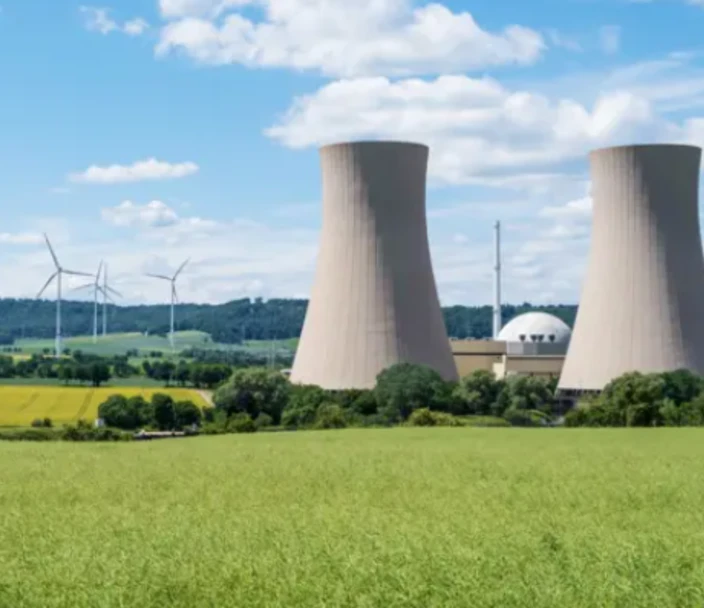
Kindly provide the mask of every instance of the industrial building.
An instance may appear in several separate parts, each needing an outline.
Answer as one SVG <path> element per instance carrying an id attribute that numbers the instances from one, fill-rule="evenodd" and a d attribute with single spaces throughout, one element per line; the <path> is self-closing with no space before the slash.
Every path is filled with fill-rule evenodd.
<path id="1" fill-rule="evenodd" d="M 698 212 L 698 185 L 701 155 L 700 148 L 680 145 L 636 145 L 597 150 L 590 155 L 593 207 L 592 232 L 588 265 L 573 333 L 558 386 L 560 396 L 565 400 L 600 391 L 613 379 L 629 371 L 658 372 L 683 368 L 704 375 L 704 266 Z"/>
<path id="2" fill-rule="evenodd" d="M 560 375 L 570 339 L 571 330 L 562 320 L 550 314 L 539 312 L 530 312 L 514 318 L 499 331 L 496 339 L 472 340 L 451 340 L 453 354 L 460 378 L 480 369 L 493 372 L 498 379 L 513 375 L 529 375 L 547 378 L 556 378 Z"/>
<path id="3" fill-rule="evenodd" d="M 318 385 L 327 389 L 372 388 L 380 371 L 400 362 L 408 362 L 430 366 L 450 381 L 458 378 L 438 298 L 429 251 L 426 221 L 426 176 L 429 150 L 425 145 L 396 142 L 357 142 L 326 146 L 321 149 L 323 219 L 315 279 L 290 378 L 294 383 Z"/>

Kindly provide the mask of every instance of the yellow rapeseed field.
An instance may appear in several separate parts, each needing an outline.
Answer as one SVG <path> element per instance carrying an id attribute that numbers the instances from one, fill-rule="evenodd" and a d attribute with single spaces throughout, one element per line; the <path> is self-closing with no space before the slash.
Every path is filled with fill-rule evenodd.
<path id="1" fill-rule="evenodd" d="M 168 393 L 175 400 L 190 400 L 202 407 L 208 404 L 198 391 L 191 389 L 178 388 L 104 387 L 99 388 L 68 386 L 47 386 L 11 385 L 0 387 L 0 426 L 18 426 L 29 425 L 34 419 L 49 417 L 55 423 L 68 423 L 83 419 L 92 421 L 96 418 L 99 405 L 112 394 L 121 394 L 127 397 L 141 395 L 148 400 L 155 393 Z"/>

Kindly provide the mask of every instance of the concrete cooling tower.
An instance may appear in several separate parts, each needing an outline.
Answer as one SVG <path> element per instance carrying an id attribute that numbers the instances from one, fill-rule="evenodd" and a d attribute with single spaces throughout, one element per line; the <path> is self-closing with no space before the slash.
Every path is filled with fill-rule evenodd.
<path id="1" fill-rule="evenodd" d="M 591 153 L 593 213 L 591 244 L 587 272 L 574 329 L 558 387 L 560 395 L 570 398 L 585 392 L 599 391 L 611 380 L 629 371 L 656 372 L 685 368 L 704 374 L 704 265 L 698 215 L 698 186 L 701 152 L 697 147 L 674 145 L 644 145 L 604 149 Z"/>
<path id="2" fill-rule="evenodd" d="M 323 218 L 315 280 L 291 375 L 291 382 L 318 385 L 327 389 L 372 388 L 380 371 L 400 362 L 420 364 L 436 369 L 445 379 L 458 379 L 438 298 L 430 257 L 426 223 L 425 198 L 428 147 L 416 144 L 393 142 L 359 142 L 332 145 L 321 148 Z"/>

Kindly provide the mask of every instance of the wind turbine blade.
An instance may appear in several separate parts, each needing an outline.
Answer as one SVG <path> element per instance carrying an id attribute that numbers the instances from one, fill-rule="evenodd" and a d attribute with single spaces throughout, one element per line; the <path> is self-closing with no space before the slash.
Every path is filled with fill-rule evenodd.
<path id="1" fill-rule="evenodd" d="M 155 274 L 145 273 L 145 276 L 148 276 L 153 278 L 157 278 L 170 281 L 172 280 L 171 277 L 168 277 L 163 275 Z"/>
<path id="2" fill-rule="evenodd" d="M 106 286 L 107 290 L 111 292 L 119 297 L 123 297 L 123 295 L 121 293 L 109 286 Z"/>
<path id="3" fill-rule="evenodd" d="M 86 284 L 72 288 L 71 291 L 75 291 L 82 290 L 88 288 L 93 288 L 96 286 L 92 283 L 88 283 L 90 284 Z"/>
<path id="4" fill-rule="evenodd" d="M 103 261 L 101 260 L 99 264 L 98 270 L 95 276 L 95 283 L 98 284 L 100 280 L 100 277 L 103 265 Z"/>
<path id="5" fill-rule="evenodd" d="M 98 289 L 105 297 L 108 301 L 114 304 L 115 303 L 113 299 L 110 296 L 103 288 L 99 286 Z"/>
<path id="6" fill-rule="evenodd" d="M 53 260 L 58 271 L 60 269 L 60 265 L 56 255 L 51 245 L 47 235 L 48 234 L 44 233 L 44 237 L 49 250 Z"/>
<path id="7" fill-rule="evenodd" d="M 58 274 L 58 271 L 57 271 L 51 275 L 42 288 L 38 293 L 36 297 L 37 299 L 40 298 L 46 289 Z"/>
<path id="8" fill-rule="evenodd" d="M 87 273 L 63 269 L 62 272 L 65 274 L 71 275 L 82 276 L 94 277 L 94 275 Z"/>
<path id="9" fill-rule="evenodd" d="M 179 300 L 177 291 L 175 285 L 175 283 L 172 283 L 172 291 L 175 303 L 179 303 Z"/>
<path id="10" fill-rule="evenodd" d="M 178 276 L 182 271 L 188 263 L 190 260 L 190 258 L 187 258 L 182 264 L 179 268 L 174 275 L 172 280 L 174 280 L 175 281 Z"/>

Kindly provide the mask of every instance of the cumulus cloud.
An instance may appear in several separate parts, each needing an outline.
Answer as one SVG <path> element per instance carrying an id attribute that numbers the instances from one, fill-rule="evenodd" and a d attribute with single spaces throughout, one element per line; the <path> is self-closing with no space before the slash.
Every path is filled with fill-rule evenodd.
<path id="1" fill-rule="evenodd" d="M 582 44 L 575 38 L 565 34 L 555 29 L 548 29 L 546 33 L 549 41 L 552 46 L 573 52 L 579 52 L 583 51 Z"/>
<path id="2" fill-rule="evenodd" d="M 104 167 L 93 165 L 81 172 L 69 174 L 69 181 L 79 183 L 108 184 L 143 181 L 148 180 L 159 180 L 181 178 L 195 174 L 199 169 L 198 165 L 192 162 L 172 163 L 161 161 L 154 158 L 150 158 L 146 160 L 136 162 L 128 166 L 116 164 Z"/>
<path id="3" fill-rule="evenodd" d="M 244 6 L 250 4 L 252 0 L 159 0 L 159 6 L 162 16 L 168 19 L 172 18 L 195 17 L 208 17 L 213 18 L 218 16 L 228 9 Z"/>
<path id="4" fill-rule="evenodd" d="M 447 75 L 432 80 L 410 79 L 394 81 L 381 77 L 337 81 L 323 87 L 314 93 L 296 99 L 280 121 L 265 132 L 268 136 L 294 149 L 353 139 L 397 139 L 423 142 L 431 146 L 430 176 L 440 181 L 457 184 L 495 179 L 502 174 L 514 179 L 522 173 L 544 175 L 543 169 L 583 155 L 591 148 L 629 140 L 635 134 L 662 138 L 667 128 L 655 119 L 649 101 L 625 91 L 606 92 L 589 107 L 568 99 L 553 100 L 543 95 L 527 91 L 511 91 L 492 78 L 473 78 L 462 75 Z"/>
<path id="5" fill-rule="evenodd" d="M 138 36 L 145 32 L 149 28 L 149 24 L 144 19 L 140 18 L 135 18 L 124 23 L 123 28 L 122 27 L 123 32 L 131 36 Z"/>
<path id="6" fill-rule="evenodd" d="M 346 77 L 381 74 L 397 76 L 471 70 L 510 64 L 532 64 L 539 59 L 546 45 L 538 31 L 512 24 L 500 32 L 489 32 L 481 28 L 469 12 L 455 13 L 442 4 L 433 3 L 418 7 L 408 0 L 261 0 L 266 17 L 260 21 L 253 21 L 240 12 L 229 13 L 216 20 L 214 16 L 243 2 L 204 0 L 162 0 L 162 14 L 181 17 L 163 26 L 156 53 L 163 56 L 173 51 L 180 51 L 200 62 L 217 65 L 234 64 L 263 67 L 287 67 L 300 70 L 315 70 L 327 75 Z"/>
<path id="7" fill-rule="evenodd" d="M 116 206 L 102 209 L 102 218 L 107 222 L 113 225 L 123 227 L 159 227 L 168 226 L 176 224 L 179 220 L 178 214 L 171 208 L 163 202 L 155 200 L 143 205 L 136 204 L 127 200 Z"/>
<path id="8" fill-rule="evenodd" d="M 82 6 L 78 9 L 84 17 L 84 26 L 90 31 L 94 31 L 104 35 L 114 32 L 121 32 L 130 36 L 139 36 L 147 30 L 149 25 L 143 18 L 136 18 L 120 23 L 116 21 L 109 16 L 110 11 L 106 8 L 89 6 Z"/>
<path id="9" fill-rule="evenodd" d="M 43 238 L 41 234 L 28 232 L 16 233 L 9 233 L 5 232 L 0 234 L 0 244 L 13 245 L 34 245 L 44 243 Z"/>
<path id="10" fill-rule="evenodd" d="M 547 206 L 540 210 L 540 215 L 544 217 L 555 218 L 586 218 L 591 217 L 592 205 L 592 201 L 591 197 L 586 197 L 577 199 L 560 206 Z"/>

